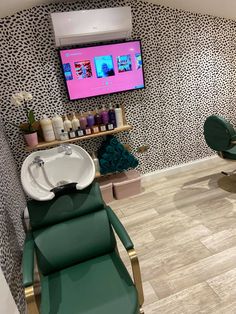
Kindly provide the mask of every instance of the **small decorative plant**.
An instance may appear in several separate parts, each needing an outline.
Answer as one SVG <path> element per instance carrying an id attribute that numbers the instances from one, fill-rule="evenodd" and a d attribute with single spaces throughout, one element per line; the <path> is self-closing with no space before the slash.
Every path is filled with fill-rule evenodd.
<path id="1" fill-rule="evenodd" d="M 17 106 L 22 106 L 23 109 L 26 114 L 27 120 L 27 122 L 26 123 L 22 123 L 19 125 L 14 124 L 14 126 L 18 127 L 23 134 L 31 134 L 36 132 L 37 130 L 37 123 L 35 119 L 34 113 L 32 109 L 29 109 L 27 103 L 31 101 L 33 98 L 32 94 L 28 92 L 24 91 L 12 95 L 12 103 L 16 105 Z"/>

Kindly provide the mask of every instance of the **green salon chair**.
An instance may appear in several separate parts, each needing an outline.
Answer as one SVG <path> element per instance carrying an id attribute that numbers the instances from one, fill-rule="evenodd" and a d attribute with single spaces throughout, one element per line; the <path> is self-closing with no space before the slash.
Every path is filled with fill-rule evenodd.
<path id="1" fill-rule="evenodd" d="M 86 189 L 59 196 L 55 199 L 47 202 L 29 201 L 28 205 L 31 229 L 26 236 L 23 255 L 23 284 L 25 288 L 25 294 L 29 313 L 54 314 L 132 314 L 143 313 L 142 306 L 144 300 L 138 259 L 132 241 L 121 223 L 111 208 L 106 206 L 103 202 L 98 184 L 94 183 Z M 117 233 L 130 258 L 133 272 L 133 281 L 119 256 L 113 229 Z M 34 302 L 38 300 L 34 293 L 34 263 L 36 259 L 40 278 L 41 293 L 40 302 Z M 37 303 L 40 303 L 40 309 L 38 309 Z"/>
<path id="2" fill-rule="evenodd" d="M 204 124 L 204 134 L 206 142 L 209 147 L 217 152 L 220 157 L 225 159 L 236 160 L 236 133 L 232 125 L 222 117 L 216 115 L 212 115 L 207 118 Z M 226 175 L 230 175 L 227 172 L 221 172 Z"/>

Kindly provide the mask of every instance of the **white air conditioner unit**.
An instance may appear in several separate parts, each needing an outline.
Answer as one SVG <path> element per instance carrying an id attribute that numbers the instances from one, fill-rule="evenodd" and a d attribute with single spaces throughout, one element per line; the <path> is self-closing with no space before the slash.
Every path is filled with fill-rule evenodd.
<path id="1" fill-rule="evenodd" d="M 57 13 L 52 13 L 51 16 L 55 37 L 55 41 L 57 47 L 88 43 L 105 41 L 129 38 L 131 36 L 132 26 L 132 22 L 131 7 L 117 7 L 115 8 L 111 8 L 91 10 L 76 11 Z"/>

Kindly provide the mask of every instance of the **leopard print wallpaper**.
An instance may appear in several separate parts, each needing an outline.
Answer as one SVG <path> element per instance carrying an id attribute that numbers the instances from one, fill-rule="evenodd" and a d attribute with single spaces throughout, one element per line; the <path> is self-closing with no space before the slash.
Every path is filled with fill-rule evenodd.
<path id="1" fill-rule="evenodd" d="M 0 168 L 0 174 L 1 178 L 0 183 L 0 241 L 0 264 L 5 277 L 17 305 L 21 313 L 24 313 L 25 304 L 23 296 L 22 280 L 21 275 L 21 266 L 22 250 L 24 239 L 24 232 L 21 218 L 26 204 L 25 197 L 18 176 L 16 164 L 13 158 L 12 153 L 8 144 L 1 120 L 0 121 Z"/>
<path id="2" fill-rule="evenodd" d="M 214 17 L 195 14 L 167 8 L 141 1 L 109 0 L 98 0 L 96 1 L 83 1 L 45 5 L 26 10 L 1 20 L 1 49 L 4 53 L 1 59 L 1 67 L 3 75 L 0 79 L 2 92 L 0 110 L 5 124 L 11 147 L 19 168 L 27 154 L 24 149 L 24 142 L 17 129 L 13 129 L 10 123 L 24 121 L 24 117 L 21 111 L 10 104 L 10 97 L 13 92 L 24 89 L 30 91 L 34 96 L 33 108 L 39 119 L 44 113 L 50 116 L 55 112 L 61 114 L 82 109 L 87 110 L 103 104 L 116 103 L 125 103 L 128 122 L 134 126 L 133 131 L 118 135 L 121 141 L 130 144 L 133 153 L 139 158 L 140 164 L 139 168 L 142 174 L 208 156 L 212 153 L 205 144 L 202 132 L 202 126 L 205 119 L 209 114 L 214 113 L 222 114 L 234 122 L 233 110 L 235 93 L 234 89 L 236 77 L 235 66 L 235 44 L 236 22 Z M 141 91 L 136 91 L 73 102 L 68 101 L 58 57 L 54 44 L 49 16 L 50 12 L 87 9 L 128 5 L 132 6 L 133 24 L 132 38 L 140 38 L 142 41 L 146 89 Z M 79 142 L 88 151 L 96 150 L 102 139 Z M 145 144 L 149 145 L 150 149 L 141 155 L 136 152 L 137 147 Z"/>
<path id="3" fill-rule="evenodd" d="M 211 113 L 221 114 L 233 121 L 235 120 L 233 112 L 235 93 L 234 89 L 236 77 L 235 67 L 236 33 L 236 22 L 215 17 L 184 12 L 141 1 L 129 0 L 96 0 L 44 5 L 25 10 L 1 20 L 1 34 L 0 47 L 2 54 L 1 63 L 2 75 L 0 79 L 1 89 L 1 97 L 0 112 L 4 121 L 11 148 L 19 168 L 27 154 L 24 149 L 24 142 L 17 129 L 13 128 L 10 122 L 18 123 L 25 119 L 22 111 L 10 104 L 11 93 L 24 89 L 30 91 L 34 97 L 32 105 L 38 119 L 44 114 L 51 116 L 55 111 L 60 114 L 82 109 L 86 111 L 102 104 L 117 103 L 125 104 L 127 118 L 129 123 L 134 127 L 132 131 L 117 135 L 122 142 L 130 144 L 132 151 L 139 159 L 140 163 L 139 170 L 144 173 L 183 163 L 208 156 L 212 153 L 205 144 L 202 132 L 202 126 L 205 119 Z M 54 44 L 49 16 L 50 12 L 76 10 L 118 6 L 127 5 L 132 6 L 133 24 L 132 39 L 140 38 L 142 43 L 146 86 L 146 90 L 129 92 L 73 102 L 68 101 L 59 61 L 58 54 Z M 80 142 L 81 146 L 90 151 L 96 150 L 102 139 Z M 149 145 L 150 149 L 142 154 L 137 154 L 137 147 L 145 144 Z"/>
<path id="4" fill-rule="evenodd" d="M 10 147 L 19 169 L 27 154 L 21 134 L 10 124 L 25 121 L 24 112 L 10 104 L 11 94 L 23 90 L 31 92 L 34 97 L 32 105 L 38 119 L 44 114 L 51 116 L 56 112 L 60 114 L 82 110 L 87 111 L 103 104 L 124 104 L 128 122 L 133 125 L 134 130 L 117 135 L 122 142 L 130 145 L 134 154 L 140 161 L 139 170 L 144 173 L 184 163 L 211 155 L 212 151 L 206 146 L 203 135 L 203 124 L 206 117 L 213 113 L 222 115 L 235 124 L 236 118 L 234 111 L 236 96 L 236 22 L 220 18 L 190 13 L 168 8 L 138 0 L 98 0 L 90 1 L 82 1 L 44 5 L 25 10 L 0 20 L 0 49 L 1 53 L 0 64 L 1 68 L 0 87 L 1 91 L 0 114 L 4 123 Z M 145 74 L 146 89 L 72 102 L 68 101 L 58 56 L 54 43 L 50 21 L 50 13 L 55 12 L 120 6 L 127 5 L 132 6 L 133 24 L 132 39 L 141 39 Z M 103 139 L 99 138 L 81 142 L 79 144 L 89 151 L 96 150 Z M 19 286 L 11 287 L 19 308 L 22 310 L 23 298 L 18 297 L 20 292 Z M 149 150 L 142 154 L 137 153 L 137 147 L 145 144 L 150 146 Z M 8 244 L 5 240 L 1 248 L 8 257 L 9 251 Z M 7 211 L 17 219 L 18 214 L 6 204 Z M 10 228 L 10 221 L 4 218 L 1 222 L 4 228 Z M 9 192 L 2 186 L 4 192 L 7 196 Z M 22 230 L 17 230 L 21 238 Z M 5 268 L 12 267 L 9 263 Z"/>

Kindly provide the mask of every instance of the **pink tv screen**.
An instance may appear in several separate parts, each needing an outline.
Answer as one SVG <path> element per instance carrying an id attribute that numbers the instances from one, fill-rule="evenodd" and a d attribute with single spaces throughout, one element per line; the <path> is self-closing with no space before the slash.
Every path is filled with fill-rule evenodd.
<path id="1" fill-rule="evenodd" d="M 74 100 L 79 99 L 125 91 L 144 88 L 144 78 L 140 40 L 89 47 L 60 50 L 60 56 L 67 88 L 70 100 Z"/>

